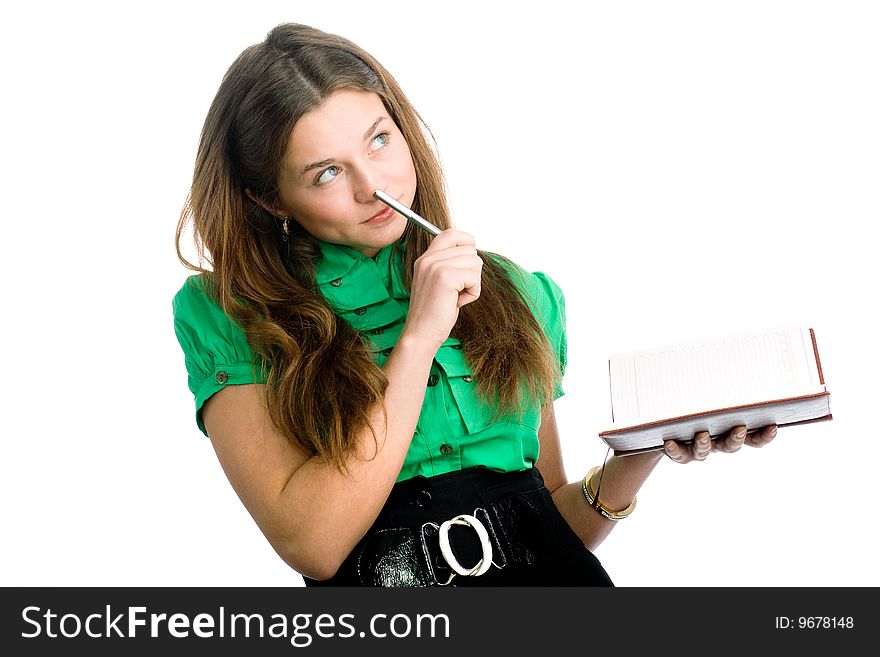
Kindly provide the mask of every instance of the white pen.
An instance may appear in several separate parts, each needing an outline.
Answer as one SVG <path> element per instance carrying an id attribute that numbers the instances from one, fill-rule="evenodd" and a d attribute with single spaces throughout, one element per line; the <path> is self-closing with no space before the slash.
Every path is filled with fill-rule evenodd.
<path id="1" fill-rule="evenodd" d="M 376 190 L 373 195 L 378 199 L 390 207 L 416 225 L 435 236 L 441 233 L 442 230 L 407 207 L 398 202 L 397 200 L 380 190 Z"/>

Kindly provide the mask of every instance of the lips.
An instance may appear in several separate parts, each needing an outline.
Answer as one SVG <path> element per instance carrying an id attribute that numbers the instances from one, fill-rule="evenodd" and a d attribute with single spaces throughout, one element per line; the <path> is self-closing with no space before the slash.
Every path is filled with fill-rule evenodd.
<path id="1" fill-rule="evenodd" d="M 391 218 L 395 212 L 393 208 L 385 207 L 368 219 L 365 223 L 370 222 L 376 223 L 380 222 L 385 221 Z"/>

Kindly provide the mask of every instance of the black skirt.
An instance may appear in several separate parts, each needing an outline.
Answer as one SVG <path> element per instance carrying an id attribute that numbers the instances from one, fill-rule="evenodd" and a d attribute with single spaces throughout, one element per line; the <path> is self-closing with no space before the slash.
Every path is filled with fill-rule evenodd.
<path id="1" fill-rule="evenodd" d="M 375 523 L 344 562 L 333 578 L 323 581 L 304 578 L 306 586 L 381 586 L 398 587 L 447 585 L 460 586 L 615 586 L 598 559 L 585 547 L 559 512 L 537 469 L 502 474 L 482 467 L 427 478 L 419 476 L 396 484 Z"/>

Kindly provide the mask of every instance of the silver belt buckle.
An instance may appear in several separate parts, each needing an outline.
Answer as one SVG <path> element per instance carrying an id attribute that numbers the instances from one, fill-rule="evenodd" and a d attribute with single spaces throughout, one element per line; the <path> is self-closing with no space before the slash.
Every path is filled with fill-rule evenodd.
<path id="1" fill-rule="evenodd" d="M 425 523 L 437 527 L 440 552 L 453 572 L 446 582 L 437 582 L 442 586 L 448 585 L 456 575 L 467 576 L 480 576 L 487 572 L 493 564 L 493 551 L 488 532 L 484 524 L 474 515 L 462 514 L 444 522 L 438 526 L 434 523 Z M 470 569 L 463 567 L 454 554 L 450 543 L 449 532 L 453 525 L 466 526 L 472 528 L 476 533 L 481 545 L 482 555 L 479 561 Z"/>

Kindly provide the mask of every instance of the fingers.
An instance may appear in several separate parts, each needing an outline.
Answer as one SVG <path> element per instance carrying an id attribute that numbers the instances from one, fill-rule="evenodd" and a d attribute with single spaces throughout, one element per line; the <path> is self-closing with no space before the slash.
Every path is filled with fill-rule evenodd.
<path id="1" fill-rule="evenodd" d="M 452 247 L 459 246 L 475 246 L 475 240 L 474 236 L 466 232 L 453 229 L 447 229 L 434 237 L 426 250 L 426 252 L 438 251 Z"/>
<path id="2" fill-rule="evenodd" d="M 453 290 L 458 293 L 457 304 L 459 308 L 479 298 L 481 292 L 482 272 L 483 263 L 472 247 L 451 247 L 420 263 L 421 269 L 429 276 L 433 275 L 444 289 Z"/>
<path id="3" fill-rule="evenodd" d="M 777 425 L 768 425 L 762 429 L 751 434 L 746 439 L 746 444 L 752 447 L 763 447 L 770 443 L 777 435 Z"/>
<path id="4" fill-rule="evenodd" d="M 678 463 L 687 463 L 690 459 L 685 452 L 685 449 L 673 440 L 666 440 L 664 443 L 664 450 L 666 455 L 672 460 Z"/>
<path id="5" fill-rule="evenodd" d="M 466 269 L 480 270 L 482 266 L 482 262 L 475 245 L 474 237 L 470 234 L 449 229 L 436 236 L 424 253 L 417 259 L 416 264 L 417 268 L 426 269 L 440 265 L 448 265 Z"/>
<path id="6" fill-rule="evenodd" d="M 724 439 L 712 440 L 708 432 L 697 432 L 691 444 L 684 444 L 671 440 L 665 440 L 664 445 L 664 452 L 672 460 L 678 463 L 687 463 L 691 461 L 704 461 L 712 451 L 720 451 L 726 453 L 734 453 L 740 450 L 744 444 L 753 447 L 763 447 L 772 441 L 777 433 L 777 425 L 769 425 L 750 434 L 745 426 L 734 427 Z"/>
<path id="7" fill-rule="evenodd" d="M 474 246 L 466 245 L 455 245 L 429 253 L 427 250 L 420 259 L 425 262 L 434 263 L 439 263 L 455 261 L 457 259 L 470 259 L 471 263 L 476 263 L 477 259 L 482 264 L 482 260 L 479 256 L 477 250 Z"/>
<path id="8" fill-rule="evenodd" d="M 448 336 L 458 317 L 460 308 L 478 299 L 481 293 L 481 283 L 483 262 L 475 246 L 473 236 L 463 232 L 450 229 L 437 236 L 415 262 L 410 293 L 409 313 L 404 328 L 407 334 L 438 347 Z"/>
<path id="9" fill-rule="evenodd" d="M 716 440 L 715 448 L 719 451 L 727 453 L 733 453 L 740 450 L 746 439 L 747 435 L 747 431 L 745 426 L 740 426 L 732 429 L 725 439 Z"/>
<path id="10" fill-rule="evenodd" d="M 708 457 L 712 450 L 712 441 L 708 432 L 700 432 L 695 435 L 692 451 L 693 455 L 693 460 L 702 461 Z"/>
<path id="11" fill-rule="evenodd" d="M 415 273 L 437 281 L 443 288 L 454 290 L 458 293 L 457 306 L 459 308 L 478 299 L 481 292 L 481 275 L 483 262 L 477 251 L 473 236 L 465 232 L 449 229 L 436 236 L 428 248 L 416 262 Z"/>
<path id="12" fill-rule="evenodd" d="M 693 461 L 704 461 L 713 450 L 713 444 L 708 432 L 700 432 L 695 435 L 694 442 L 690 445 L 682 444 L 672 440 L 665 441 L 664 448 L 665 452 L 670 459 L 678 463 L 684 464 Z"/>

